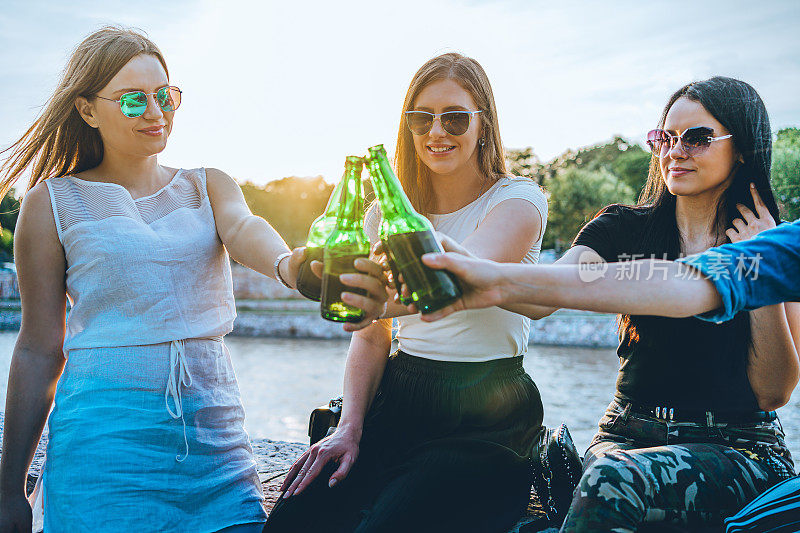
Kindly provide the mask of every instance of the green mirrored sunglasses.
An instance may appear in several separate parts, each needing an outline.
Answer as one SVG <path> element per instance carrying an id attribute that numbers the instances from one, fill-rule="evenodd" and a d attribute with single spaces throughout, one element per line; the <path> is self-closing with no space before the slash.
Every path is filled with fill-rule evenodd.
<path id="1" fill-rule="evenodd" d="M 113 99 L 102 97 L 96 94 L 96 97 L 105 100 L 119 103 L 121 111 L 126 117 L 133 118 L 139 117 L 143 115 L 148 105 L 148 96 L 153 95 L 156 102 L 164 112 L 174 112 L 180 105 L 182 92 L 178 87 L 172 86 L 165 86 L 152 93 L 147 93 L 143 91 L 135 91 L 122 94 L 119 99 Z"/>

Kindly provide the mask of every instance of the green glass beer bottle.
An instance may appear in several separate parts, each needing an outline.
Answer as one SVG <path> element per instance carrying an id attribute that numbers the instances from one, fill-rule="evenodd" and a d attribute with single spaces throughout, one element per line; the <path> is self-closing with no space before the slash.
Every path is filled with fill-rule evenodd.
<path id="1" fill-rule="evenodd" d="M 364 317 L 364 311 L 341 301 L 341 293 L 345 292 L 366 295 L 366 290 L 345 286 L 338 277 L 342 274 L 359 272 L 355 269 L 354 262 L 358 257 L 369 258 L 370 243 L 363 226 L 363 196 L 361 178 L 363 167 L 363 158 L 349 155 L 346 160 L 346 168 L 342 186 L 335 227 L 325 242 L 323 250 L 323 270 L 321 300 L 321 316 L 325 319 L 338 322 L 360 322 Z"/>
<path id="2" fill-rule="evenodd" d="M 441 309 L 461 296 L 461 292 L 454 276 L 447 271 L 431 269 L 422 263 L 421 256 L 427 253 L 443 251 L 433 233 L 433 227 L 429 220 L 415 211 L 390 165 L 384 148 L 381 144 L 370 148 L 366 161 L 375 192 L 381 208 L 380 236 L 398 289 L 398 274 L 402 274 L 403 279 L 411 294 L 411 299 L 400 299 L 403 304 L 415 303 L 421 313 L 426 314 Z"/>
<path id="3" fill-rule="evenodd" d="M 306 244 L 306 258 L 299 270 L 296 285 L 298 291 L 305 297 L 314 301 L 321 301 L 321 279 L 313 273 L 310 266 L 312 261 L 322 261 L 324 244 L 336 225 L 341 191 L 345 179 L 340 179 L 330 196 L 327 204 L 323 213 L 313 221 L 310 227 Z"/>

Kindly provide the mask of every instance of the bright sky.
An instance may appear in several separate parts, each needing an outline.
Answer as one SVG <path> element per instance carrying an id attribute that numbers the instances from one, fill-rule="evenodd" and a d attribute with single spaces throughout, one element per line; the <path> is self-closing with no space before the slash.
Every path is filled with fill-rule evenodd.
<path id="1" fill-rule="evenodd" d="M 800 3 L 795 0 L 758 2 L 734 0 L 585 2 L 516 0 L 394 0 L 221 1 L 175 0 L 170 2 L 2 0 L 0 14 L 0 146 L 7 147 L 27 128 L 51 93 L 73 47 L 86 35 L 104 24 L 116 23 L 142 28 L 165 53 L 173 83 L 184 89 L 184 100 L 162 161 L 172 166 L 221 168 L 241 181 L 263 182 L 291 175 L 339 178 L 346 155 L 364 153 L 367 147 L 380 142 L 393 149 L 404 95 L 413 73 L 429 58 L 445 51 L 458 51 L 479 60 L 490 77 L 499 110 L 501 133 L 507 148 L 531 147 L 545 161 L 566 150 L 610 139 L 616 133 L 638 141 L 653 127 L 669 94 L 687 82 L 719 74 L 741 78 L 758 89 L 771 115 L 773 129 L 800 125 Z"/>

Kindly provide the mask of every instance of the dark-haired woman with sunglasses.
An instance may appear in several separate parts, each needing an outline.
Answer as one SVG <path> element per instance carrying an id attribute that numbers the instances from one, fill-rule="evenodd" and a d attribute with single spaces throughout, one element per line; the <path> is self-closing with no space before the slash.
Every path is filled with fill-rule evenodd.
<path id="1" fill-rule="evenodd" d="M 436 324 L 427 324 L 394 302 L 385 316 L 399 316 L 398 351 L 390 356 L 392 333 L 390 320 L 382 321 L 353 335 L 347 362 L 341 423 L 332 435 L 311 447 L 294 465 L 284 483 L 284 494 L 267 521 L 264 532 L 410 532 L 504 532 L 523 515 L 530 495 L 530 468 L 527 455 L 541 427 L 543 408 L 537 388 L 522 367 L 530 324 L 525 317 L 497 308 L 457 316 Z M 535 182 L 506 174 L 494 102 L 487 75 L 476 61 L 452 52 L 430 60 L 414 75 L 403 106 L 395 160 L 398 177 L 416 209 L 429 217 L 436 229 L 454 238 L 478 256 L 501 261 L 530 263 L 537 262 L 548 209 L 544 194 Z M 380 213 L 372 207 L 365 219 L 373 240 L 377 240 Z"/>
<path id="2" fill-rule="evenodd" d="M 26 474 L 52 403 L 46 461 L 41 475 L 45 531 L 133 531 L 242 532 L 260 531 L 266 517 L 255 460 L 243 423 L 244 414 L 235 375 L 222 337 L 231 331 L 235 310 L 228 254 L 242 264 L 277 279 L 296 280 L 303 250 L 291 251 L 266 221 L 251 214 L 236 182 L 218 169 L 172 169 L 158 163 L 158 154 L 165 148 L 182 93 L 170 84 L 165 60 L 153 42 L 132 31 L 107 27 L 91 35 L 77 47 L 50 102 L 28 132 L 11 149 L 0 188 L 3 194 L 23 172 L 31 175 L 16 228 L 15 253 L 22 304 L 22 323 L 12 360 L 5 413 L 0 488 L 0 532 L 31 531 L 31 509 L 25 494 Z M 377 317 L 386 298 L 380 266 L 370 262 L 373 299 L 367 299 L 367 316 Z M 65 323 L 66 295 L 72 304 Z"/>
<path id="3" fill-rule="evenodd" d="M 686 524 L 716 524 L 768 487 L 795 472 L 775 410 L 787 402 L 799 376 L 800 305 L 789 302 L 738 314 L 731 320 L 718 325 L 693 318 L 677 319 L 624 314 L 621 322 L 620 369 L 615 396 L 586 455 L 583 477 L 564 525 L 565 531 L 583 531 L 603 521 L 608 529 L 632 530 L 645 521 L 671 521 Z M 569 257 L 610 262 L 646 257 L 673 259 L 728 242 L 740 242 L 776 225 L 779 214 L 770 184 L 771 130 L 763 100 L 749 84 L 731 78 L 717 77 L 686 85 L 674 93 L 665 108 L 658 129 L 647 135 L 653 154 L 650 176 L 639 207 L 611 206 L 590 223 L 577 236 Z M 742 268 L 756 268 L 757 258 L 743 258 Z"/>
<path id="4" fill-rule="evenodd" d="M 561 282 L 552 279 L 548 287 L 563 294 L 559 298 L 542 290 L 542 300 L 591 302 L 592 310 L 635 310 L 621 317 L 619 354 L 621 363 L 616 393 L 584 458 L 584 471 L 562 531 L 635 531 L 644 522 L 671 522 L 691 527 L 716 526 L 761 492 L 795 472 L 775 410 L 787 402 L 799 376 L 800 304 L 774 299 L 756 310 L 758 298 L 737 308 L 719 324 L 694 318 L 665 318 L 650 315 L 686 316 L 673 309 L 664 313 L 653 292 L 620 283 L 612 300 L 628 302 L 603 308 L 604 297 L 590 283 L 604 274 L 603 262 L 616 263 L 612 274 L 623 281 L 639 279 L 657 288 L 659 278 L 678 295 L 688 293 L 678 285 L 667 285 L 667 265 L 635 262 L 630 259 L 674 259 L 729 242 L 739 243 L 775 226 L 779 214 L 769 181 L 771 148 L 769 119 L 762 100 L 750 85 L 735 79 L 717 77 L 684 86 L 671 97 L 662 115 L 659 127 L 647 136 L 654 155 L 648 183 L 639 207 L 610 206 L 582 229 L 572 248 L 558 263 L 599 263 L 578 272 L 564 271 Z M 767 239 L 755 239 L 752 253 L 740 257 L 718 253 L 701 255 L 702 272 L 710 276 L 758 276 L 759 267 L 767 269 L 774 282 L 765 282 L 773 289 L 789 283 L 791 274 L 780 276 L 782 265 L 765 264 L 774 254 L 758 250 Z M 548 314 L 554 309 L 531 306 L 526 313 L 536 318 Z M 794 227 L 769 231 L 786 242 Z"/>

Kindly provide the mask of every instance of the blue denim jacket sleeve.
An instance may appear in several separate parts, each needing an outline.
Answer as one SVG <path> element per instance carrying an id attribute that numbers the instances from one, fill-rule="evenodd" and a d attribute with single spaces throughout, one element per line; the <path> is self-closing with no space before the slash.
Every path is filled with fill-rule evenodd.
<path id="1" fill-rule="evenodd" d="M 763 232 L 751 239 L 712 248 L 702 253 L 682 258 L 677 261 L 697 269 L 714 284 L 722 299 L 722 308 L 697 316 L 702 319 L 717 322 L 729 321 L 738 312 L 783 302 L 800 300 L 800 219 L 792 223 L 783 223 L 775 228 Z"/>

